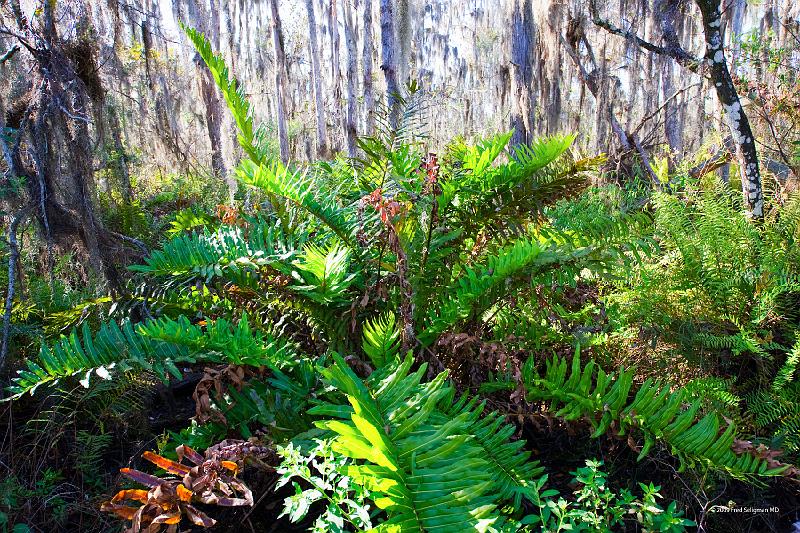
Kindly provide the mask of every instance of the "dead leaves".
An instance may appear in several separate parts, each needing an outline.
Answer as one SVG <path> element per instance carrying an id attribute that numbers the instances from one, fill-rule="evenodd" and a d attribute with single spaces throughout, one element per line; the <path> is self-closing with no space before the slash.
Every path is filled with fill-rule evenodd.
<path id="1" fill-rule="evenodd" d="M 121 468 L 121 473 L 130 479 L 149 488 L 145 489 L 125 489 L 118 492 L 110 501 L 103 503 L 100 509 L 131 521 L 128 533 L 156 533 L 166 526 L 166 532 L 175 532 L 182 518 L 186 517 L 192 524 L 206 528 L 213 526 L 217 522 L 195 507 L 193 503 L 232 507 L 253 505 L 252 491 L 236 477 L 245 458 L 252 456 L 258 457 L 270 452 L 266 448 L 250 442 L 226 440 L 208 449 L 204 456 L 184 444 L 176 449 L 178 462 L 148 451 L 144 452 L 143 458 L 175 477 L 162 478 L 131 468 Z M 183 464 L 184 457 L 193 465 Z M 140 503 L 138 507 L 129 504 Z"/>
<path id="2" fill-rule="evenodd" d="M 787 463 L 782 463 L 776 459 L 785 453 L 781 450 L 774 450 L 763 444 L 755 445 L 750 441 L 735 439 L 730 449 L 737 455 L 749 454 L 766 461 L 768 469 L 773 470 L 778 468 L 787 467 L 782 474 L 782 476 L 800 478 L 800 469 Z"/>

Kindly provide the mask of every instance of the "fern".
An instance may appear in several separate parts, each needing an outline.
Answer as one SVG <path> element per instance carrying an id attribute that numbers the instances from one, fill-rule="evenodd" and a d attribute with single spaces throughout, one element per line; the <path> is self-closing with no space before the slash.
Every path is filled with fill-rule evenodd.
<path id="1" fill-rule="evenodd" d="M 516 430 L 515 426 L 508 424 L 502 416 L 493 411 L 482 416 L 486 402 L 479 404 L 477 400 L 464 396 L 450 407 L 444 406 L 443 411 L 447 416 L 452 418 L 468 412 L 469 427 L 477 444 L 481 446 L 494 478 L 497 491 L 502 499 L 510 501 L 515 509 L 521 509 L 523 498 L 535 505 L 541 503 L 536 481 L 541 478 L 544 470 L 537 461 L 531 460 L 529 451 L 523 450 L 525 444 L 523 440 L 514 441 L 509 440 Z"/>
<path id="2" fill-rule="evenodd" d="M 790 383 L 794 381 L 797 367 L 800 362 L 800 339 L 794 345 L 792 349 L 787 356 L 783 365 L 777 374 L 773 383 L 772 387 L 774 391 L 778 392 L 786 387 Z"/>
<path id="3" fill-rule="evenodd" d="M 175 215 L 175 217 L 166 233 L 171 236 L 201 228 L 211 226 L 216 222 L 212 217 L 204 213 L 198 213 L 193 209 L 188 208 L 178 211 Z"/>
<path id="4" fill-rule="evenodd" d="M 212 233 L 179 235 L 164 243 L 161 249 L 153 252 L 145 260 L 144 264 L 130 267 L 132 271 L 152 276 L 168 278 L 184 283 L 198 279 L 208 282 L 218 276 L 245 285 L 249 284 L 248 279 L 262 267 L 286 263 L 298 253 L 298 249 L 304 242 L 307 236 L 302 232 L 297 232 L 288 236 L 278 225 L 258 220 L 253 226 L 247 229 L 235 227 L 223 227 Z"/>
<path id="5" fill-rule="evenodd" d="M 131 370 L 146 370 L 165 380 L 168 374 L 180 379 L 179 363 L 193 363 L 199 360 L 207 362 L 225 362 L 261 366 L 287 359 L 294 353 L 288 345 L 269 336 L 251 332 L 246 316 L 235 326 L 224 320 L 219 320 L 205 330 L 181 317 L 177 321 L 165 318 L 144 323 L 136 327 L 127 320 L 119 327 L 114 321 L 103 324 L 94 336 L 85 323 L 80 337 L 75 329 L 69 337 L 62 337 L 52 348 L 42 345 L 38 361 L 29 361 L 26 369 L 19 370 L 10 389 L 15 399 L 28 392 L 32 394 L 42 384 L 55 383 L 64 378 L 79 375 L 83 386 L 88 387 L 93 374 L 105 379 L 112 379 L 111 372 L 125 372 Z"/>
<path id="6" fill-rule="evenodd" d="M 670 386 L 649 379 L 635 390 L 632 371 L 621 370 L 619 375 L 607 374 L 592 361 L 581 366 L 580 353 L 577 349 L 569 371 L 566 359 L 555 357 L 547 363 L 545 373 L 540 377 L 532 367 L 532 359 L 526 368 L 525 379 L 528 400 L 550 401 L 549 409 L 557 415 L 571 421 L 586 416 L 595 429 L 592 437 L 603 435 L 613 427 L 616 434 L 621 435 L 632 428 L 642 433 L 645 440 L 638 459 L 644 458 L 657 441 L 667 445 L 680 460 L 683 466 L 697 464 L 726 471 L 737 477 L 780 475 L 787 467 L 769 469 L 767 462 L 750 454 L 736 455 L 731 448 L 736 434 L 736 427 L 732 422 L 723 428 L 721 418 L 714 411 L 699 416 L 701 400 L 691 398 L 684 389 L 671 390 Z"/>
<path id="7" fill-rule="evenodd" d="M 388 312 L 368 322 L 364 325 L 362 347 L 364 352 L 369 358 L 376 368 L 381 368 L 399 358 L 400 338 L 400 333 L 397 327 L 394 313 Z"/>
<path id="8" fill-rule="evenodd" d="M 298 170 L 292 171 L 279 162 L 257 165 L 250 161 L 245 161 L 237 169 L 237 175 L 243 183 L 257 187 L 269 193 L 285 199 L 308 212 L 319 220 L 331 230 L 344 242 L 351 246 L 354 242 L 352 234 L 353 226 L 352 218 L 347 215 L 347 211 L 340 206 L 331 198 L 320 198 L 316 195 L 320 184 L 308 178 L 305 172 Z"/>
<path id="9" fill-rule="evenodd" d="M 306 246 L 302 254 L 294 262 L 292 275 L 303 285 L 292 285 L 292 290 L 305 296 L 318 303 L 325 304 L 339 304 L 348 302 L 347 291 L 358 275 L 350 271 L 350 250 L 335 242 L 324 249 L 310 244 Z"/>
<path id="10" fill-rule="evenodd" d="M 377 529 L 388 531 L 485 531 L 492 527 L 500 527 L 503 521 L 496 508 L 502 503 L 509 500 L 519 509 L 523 497 L 538 503 L 536 480 L 543 470 L 534 462 L 529 462 L 529 453 L 520 451 L 522 444 L 508 441 L 514 429 L 493 412 L 481 418 L 483 406 L 465 398 L 453 404 L 455 390 L 445 380 L 445 372 L 426 384 L 421 381 L 426 369 L 424 365 L 414 373 L 409 373 L 412 362 L 410 355 L 401 363 L 391 364 L 365 382 L 356 377 L 340 357 L 334 354 L 334 365 L 323 371 L 325 378 L 346 395 L 353 408 L 324 403 L 312 409 L 312 413 L 327 415 L 335 414 L 338 420 L 318 422 L 318 426 L 334 433 L 333 450 L 360 462 L 349 468 L 348 473 L 354 481 L 373 493 L 376 506 L 387 511 L 388 519 Z"/>
<path id="11" fill-rule="evenodd" d="M 800 449 L 800 384 L 796 382 L 790 382 L 780 389 L 761 389 L 747 395 L 745 399 L 747 406 L 747 411 L 752 417 L 752 421 L 756 428 L 762 429 L 768 428 L 777 440 L 777 445 L 786 452 L 796 454 Z"/>
<path id="12" fill-rule="evenodd" d="M 319 426 L 338 434 L 332 448 L 335 452 L 367 463 L 351 467 L 349 473 L 355 482 L 375 493 L 374 503 L 388 513 L 388 519 L 378 530 L 423 531 L 438 529 L 446 531 L 486 530 L 497 521 L 491 491 L 493 482 L 480 448 L 470 442 L 466 414 L 439 425 L 429 419 L 437 404 L 448 392 L 442 377 L 421 386 L 422 371 L 407 376 L 411 363 L 410 357 L 373 392 L 354 375 L 341 358 L 335 357 L 336 364 L 325 371 L 324 376 L 347 395 L 353 407 L 346 420 L 321 422 Z"/>
<path id="13" fill-rule="evenodd" d="M 265 155 L 258 145 L 254 125 L 252 108 L 242 88 L 230 74 L 222 56 L 214 53 L 206 36 L 194 29 L 181 24 L 182 28 L 209 69 L 228 106 L 231 111 L 239 131 L 238 140 L 246 154 L 256 163 L 264 161 Z"/>
<path id="14" fill-rule="evenodd" d="M 432 343 L 440 333 L 444 332 L 459 321 L 467 318 L 477 311 L 475 305 L 480 302 L 497 287 L 508 282 L 512 276 L 535 272 L 535 269 L 568 261 L 585 253 L 583 250 L 576 250 L 568 254 L 548 245 L 548 241 L 541 242 L 534 239 L 523 238 L 504 248 L 497 253 L 490 255 L 485 265 L 478 267 L 466 267 L 455 285 L 437 302 L 430 306 L 430 310 L 425 320 L 419 339 L 425 346 Z"/>

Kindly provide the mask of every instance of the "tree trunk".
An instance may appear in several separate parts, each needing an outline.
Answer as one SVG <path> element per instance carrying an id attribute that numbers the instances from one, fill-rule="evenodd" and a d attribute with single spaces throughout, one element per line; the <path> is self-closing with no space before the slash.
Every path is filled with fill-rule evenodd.
<path id="1" fill-rule="evenodd" d="M 122 132 L 117 111 L 112 105 L 109 105 L 107 112 L 109 127 L 112 140 L 116 154 L 115 163 L 120 181 L 122 197 L 126 203 L 130 203 L 133 198 L 133 194 L 128 165 L 128 156 L 122 138 Z"/>
<path id="2" fill-rule="evenodd" d="M 284 49 L 281 23 L 277 3 L 278 0 L 270 0 L 270 5 L 272 17 L 272 34 L 275 58 L 275 76 L 276 108 L 280 154 L 281 160 L 286 164 L 289 159 L 289 150 L 285 101 L 285 83 L 286 61 Z"/>
<path id="3" fill-rule="evenodd" d="M 353 26 L 354 22 L 353 17 L 352 10 L 348 3 L 344 3 L 344 26 L 345 40 L 347 52 L 347 76 L 345 133 L 348 156 L 352 158 L 356 156 L 357 143 L 356 112 L 357 54 L 357 48 L 355 35 Z"/>
<path id="4" fill-rule="evenodd" d="M 380 68 L 383 70 L 387 87 L 387 103 L 389 111 L 389 121 L 392 128 L 396 128 L 399 120 L 399 106 L 395 98 L 399 93 L 395 55 L 395 37 L 394 4 L 393 0 L 380 0 L 380 5 L 381 9 L 380 14 L 382 54 L 382 64 Z"/>
<path id="5" fill-rule="evenodd" d="M 363 93 L 365 112 L 365 127 L 364 131 L 366 135 L 372 135 L 375 123 L 374 106 L 373 79 L 373 48 L 372 23 L 372 0 L 364 0 L 364 9 L 363 22 L 364 32 L 362 56 L 363 82 Z"/>
<path id="6" fill-rule="evenodd" d="M 328 9 L 329 21 L 328 28 L 331 44 L 332 78 L 333 96 L 334 101 L 338 105 L 342 97 L 341 88 L 340 44 L 339 39 L 338 9 L 337 0 L 329 0 Z"/>
<path id="7" fill-rule="evenodd" d="M 679 126 L 679 119 L 676 100 L 672 98 L 675 90 L 673 73 L 674 63 L 671 58 L 664 56 L 657 56 L 661 67 L 661 81 L 664 104 L 664 133 L 670 151 L 668 158 L 670 172 L 672 172 L 676 160 L 682 156 L 681 136 Z M 659 0 L 654 11 L 659 15 L 662 36 L 669 36 L 675 34 L 675 28 L 678 6 L 672 0 Z M 669 39 L 665 38 L 665 44 L 669 46 Z"/>
<path id="8" fill-rule="evenodd" d="M 410 50 L 412 38 L 411 31 L 411 8 L 409 0 L 395 0 L 397 9 L 394 15 L 395 35 L 397 45 L 395 54 L 396 60 L 398 82 L 402 85 L 406 84 L 410 75 L 410 63 L 411 57 Z"/>
<path id="9" fill-rule="evenodd" d="M 227 175 L 222 150 L 221 127 L 221 105 L 216 92 L 216 87 L 210 71 L 205 64 L 199 54 L 195 54 L 195 62 L 201 96 L 205 110 L 206 127 L 211 151 L 211 167 L 215 175 L 219 178 L 223 178 Z"/>
<path id="10" fill-rule="evenodd" d="M 721 30 L 720 0 L 696 0 L 702 14 L 707 47 L 705 58 L 710 67 L 710 76 L 716 90 L 717 96 L 725 112 L 725 118 L 730 129 L 736 151 L 745 202 L 749 215 L 755 218 L 763 218 L 763 195 L 759 165 L 754 136 L 747 116 L 742 106 L 728 68 L 723 47 L 723 36 Z"/>
<path id="11" fill-rule="evenodd" d="M 325 118 L 325 111 L 323 103 L 322 84 L 322 76 L 319 57 L 320 51 L 317 36 L 317 28 L 314 4 L 314 0 L 306 0 L 306 7 L 308 15 L 309 35 L 310 50 L 312 73 L 312 89 L 313 87 L 317 132 L 317 155 L 320 157 L 326 157 L 328 153 L 328 143 Z"/>
<path id="12" fill-rule="evenodd" d="M 513 97 L 513 108 L 510 121 L 514 132 L 512 138 L 512 145 L 528 144 L 533 134 L 534 124 L 534 109 L 532 89 L 533 79 L 532 53 L 535 46 L 533 42 L 534 36 L 533 18 L 531 0 L 514 0 L 511 16 L 511 90 Z"/>

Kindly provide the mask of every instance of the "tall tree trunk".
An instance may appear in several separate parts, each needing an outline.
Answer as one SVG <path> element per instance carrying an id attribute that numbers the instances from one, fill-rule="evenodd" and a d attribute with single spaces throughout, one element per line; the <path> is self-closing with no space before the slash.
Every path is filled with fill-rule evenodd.
<path id="1" fill-rule="evenodd" d="M 133 198 L 133 194 L 128 165 L 128 158 L 126 149 L 122 140 L 122 132 L 117 111 L 112 104 L 107 106 L 107 116 L 111 137 L 116 154 L 115 163 L 120 181 L 122 197 L 126 203 L 130 203 Z"/>
<path id="2" fill-rule="evenodd" d="M 211 167 L 215 175 L 220 178 L 225 178 L 227 174 L 222 147 L 221 127 L 223 114 L 221 100 L 217 92 L 216 86 L 211 73 L 198 53 L 195 53 L 193 59 L 195 65 L 200 95 L 204 105 L 206 127 L 211 153 Z M 195 0 L 191 0 L 188 4 L 188 14 L 196 28 L 206 35 L 215 51 L 219 51 L 220 45 L 220 26 L 219 11 L 212 0 L 210 14 L 206 12 L 204 4 L 200 5 Z"/>
<path id="3" fill-rule="evenodd" d="M 759 165 L 754 136 L 747 116 L 742 106 L 728 68 L 723 46 L 723 36 L 721 30 L 720 0 L 696 0 L 702 13 L 706 42 L 706 51 L 705 58 L 710 67 L 710 76 L 716 90 L 717 96 L 725 111 L 725 117 L 735 145 L 745 203 L 749 214 L 755 218 L 763 218 L 763 195 Z"/>
<path id="4" fill-rule="evenodd" d="M 534 48 L 534 27 L 531 0 L 514 0 L 511 16 L 511 90 L 513 97 L 513 108 L 511 116 L 511 126 L 514 131 L 512 138 L 512 145 L 528 144 L 533 134 L 534 122 L 534 110 L 532 89 L 533 79 L 533 66 L 531 62 Z"/>
<path id="5" fill-rule="evenodd" d="M 278 0 L 270 0 L 270 5 L 272 17 L 272 31 L 275 59 L 275 80 L 276 102 L 279 144 L 281 160 L 286 164 L 289 159 L 289 150 L 285 101 L 285 83 L 286 61 L 283 43 L 282 27 L 277 4 Z"/>
<path id="6" fill-rule="evenodd" d="M 374 106 L 373 79 L 373 51 L 372 20 L 372 0 L 364 0 L 364 6 L 363 24 L 364 30 L 362 57 L 363 81 L 363 93 L 365 112 L 365 135 L 372 135 L 375 123 Z"/>
<path id="7" fill-rule="evenodd" d="M 206 128 L 211 150 L 211 166 L 214 173 L 218 178 L 223 178 L 227 175 L 222 150 L 221 125 L 221 104 L 216 92 L 216 87 L 210 71 L 205 64 L 199 54 L 195 54 L 194 62 L 196 67 L 201 97 L 203 101 L 205 110 Z"/>
<path id="8" fill-rule="evenodd" d="M 345 128 L 346 146 L 349 157 L 355 158 L 357 146 L 357 132 L 356 123 L 357 119 L 356 110 L 357 56 L 357 48 L 354 27 L 354 23 L 352 10 L 348 3 L 344 3 L 344 29 L 347 54 L 346 113 Z"/>
<path id="9" fill-rule="evenodd" d="M 317 35 L 317 28 L 314 4 L 314 0 L 306 0 L 306 7 L 308 15 L 309 38 L 312 73 L 312 85 L 314 96 L 317 136 L 317 155 L 321 157 L 326 157 L 328 152 L 328 143 L 325 118 L 325 111 L 323 103 L 322 84 L 322 76 L 319 57 L 320 51 Z"/>
<path id="10" fill-rule="evenodd" d="M 340 47 L 337 0 L 328 0 L 328 28 L 331 44 L 332 79 L 333 97 L 337 105 L 340 101 L 342 96 L 341 89 L 341 78 Z"/>
<path id="11" fill-rule="evenodd" d="M 410 74 L 410 62 L 411 56 L 410 51 L 412 38 L 411 27 L 411 8 L 409 0 L 395 0 L 397 8 L 394 19 L 395 21 L 395 35 L 397 46 L 396 60 L 398 81 L 402 86 L 407 82 Z"/>
<path id="12" fill-rule="evenodd" d="M 675 160 L 682 155 L 681 137 L 679 127 L 679 119 L 675 98 L 672 98 L 675 90 L 673 73 L 674 63 L 671 58 L 663 56 L 657 56 L 661 67 L 661 81 L 664 104 L 664 133 L 670 152 L 668 158 L 670 173 L 673 169 Z M 674 35 L 678 7 L 676 3 L 670 0 L 659 0 L 655 8 L 661 25 L 662 35 Z"/>
<path id="13" fill-rule="evenodd" d="M 380 0 L 380 18 L 381 34 L 382 56 L 382 64 L 380 68 L 383 70 L 387 87 L 387 103 L 389 110 L 389 120 L 390 124 L 393 128 L 397 127 L 399 119 L 399 108 L 396 97 L 399 93 L 395 55 L 396 44 L 395 39 L 394 4 L 393 0 Z"/>
<path id="14" fill-rule="evenodd" d="M 317 18 L 314 12 L 314 0 L 306 0 L 306 10 L 308 13 L 308 27 L 309 47 L 311 54 L 311 74 L 312 88 L 314 92 L 314 110 L 316 114 L 317 122 L 317 156 L 324 157 L 328 155 L 328 134 L 325 124 L 325 108 L 322 102 L 322 72 L 319 65 L 319 42 L 317 38 Z"/>

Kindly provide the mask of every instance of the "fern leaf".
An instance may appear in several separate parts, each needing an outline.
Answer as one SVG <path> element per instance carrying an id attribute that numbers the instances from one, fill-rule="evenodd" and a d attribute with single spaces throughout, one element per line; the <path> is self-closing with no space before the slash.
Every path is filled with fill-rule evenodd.
<path id="1" fill-rule="evenodd" d="M 376 368 L 380 368 L 391 362 L 399 358 L 400 334 L 396 324 L 395 314 L 388 312 L 364 324 L 362 347 L 364 351 L 370 359 Z"/>
<path id="2" fill-rule="evenodd" d="M 214 53 L 210 43 L 203 33 L 181 24 L 182 28 L 209 69 L 227 104 L 233 116 L 239 131 L 238 139 L 240 144 L 247 155 L 256 163 L 261 163 L 264 159 L 264 155 L 257 145 L 255 135 L 252 110 L 243 90 L 231 75 L 221 55 Z"/>

